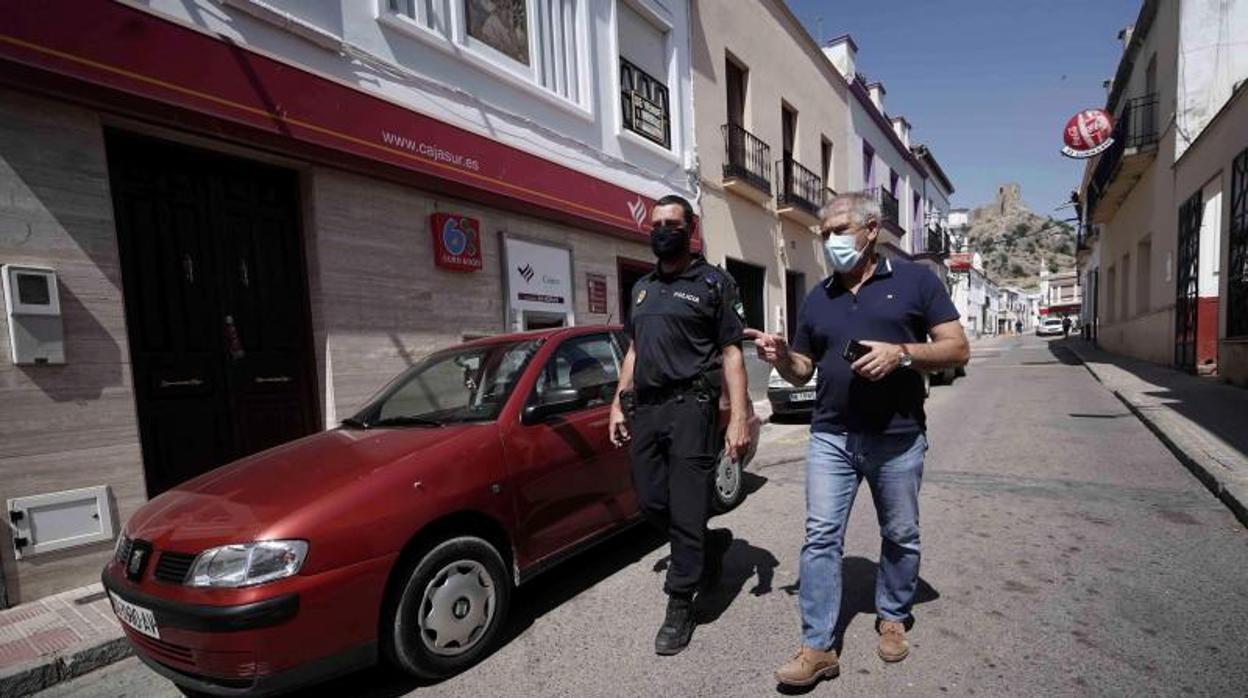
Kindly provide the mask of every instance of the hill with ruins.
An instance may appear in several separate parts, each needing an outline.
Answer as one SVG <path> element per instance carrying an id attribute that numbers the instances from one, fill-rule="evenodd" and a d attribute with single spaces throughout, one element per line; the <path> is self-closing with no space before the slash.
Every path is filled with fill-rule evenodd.
<path id="1" fill-rule="evenodd" d="M 1076 231 L 1069 223 L 1035 213 L 1023 203 L 1020 185 L 1012 183 L 999 186 L 995 201 L 974 209 L 971 214 L 965 242 L 967 250 L 981 253 L 985 270 L 991 278 L 1003 285 L 1013 285 L 1026 288 L 1038 283 L 1041 263 L 1047 265 L 1051 272 L 1073 268 L 1075 264 Z"/>

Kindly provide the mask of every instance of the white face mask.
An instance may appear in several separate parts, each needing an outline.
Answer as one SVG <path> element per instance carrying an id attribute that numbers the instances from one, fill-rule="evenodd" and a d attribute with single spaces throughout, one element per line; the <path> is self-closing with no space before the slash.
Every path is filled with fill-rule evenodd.
<path id="1" fill-rule="evenodd" d="M 845 273 L 855 268 L 861 260 L 865 250 L 859 250 L 856 246 L 856 236 L 831 234 L 824 242 L 824 252 L 830 266 L 837 272 Z"/>

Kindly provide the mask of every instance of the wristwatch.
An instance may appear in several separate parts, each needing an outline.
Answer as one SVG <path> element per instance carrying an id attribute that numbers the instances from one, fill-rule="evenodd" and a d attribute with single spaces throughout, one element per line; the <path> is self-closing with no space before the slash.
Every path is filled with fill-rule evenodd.
<path id="1" fill-rule="evenodd" d="M 901 351 L 901 356 L 899 362 L 899 366 L 903 368 L 909 368 L 913 363 L 913 358 L 904 345 L 900 345 Z"/>

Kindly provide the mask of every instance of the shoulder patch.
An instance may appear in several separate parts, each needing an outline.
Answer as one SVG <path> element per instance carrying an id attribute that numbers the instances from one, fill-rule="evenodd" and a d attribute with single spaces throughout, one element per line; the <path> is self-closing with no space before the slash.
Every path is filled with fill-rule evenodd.
<path id="1" fill-rule="evenodd" d="M 646 289 L 641 289 L 637 296 L 635 301 L 635 305 L 640 305 L 645 299 L 647 295 Z"/>
<path id="2" fill-rule="evenodd" d="M 735 312 L 743 322 L 746 318 L 743 304 L 739 299 L 734 303 L 733 308 L 734 312 Z"/>

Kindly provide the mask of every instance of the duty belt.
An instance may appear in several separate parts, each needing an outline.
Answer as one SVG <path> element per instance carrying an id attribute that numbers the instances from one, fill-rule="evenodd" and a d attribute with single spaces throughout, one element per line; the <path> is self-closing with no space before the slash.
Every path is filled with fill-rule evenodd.
<path id="1" fill-rule="evenodd" d="M 720 389 L 719 383 L 713 383 L 703 374 L 690 379 L 670 383 L 658 388 L 643 389 L 636 391 L 635 400 L 637 404 L 659 404 L 678 397 L 693 394 L 698 394 L 717 399 Z"/>

